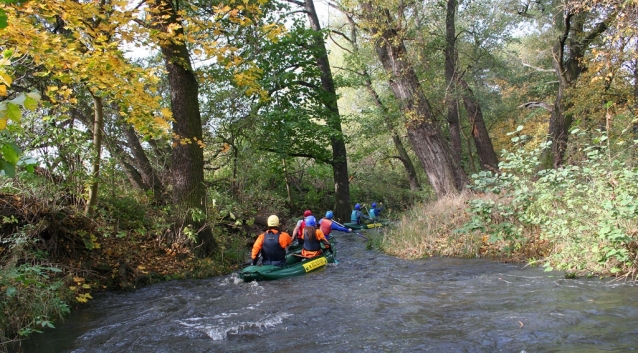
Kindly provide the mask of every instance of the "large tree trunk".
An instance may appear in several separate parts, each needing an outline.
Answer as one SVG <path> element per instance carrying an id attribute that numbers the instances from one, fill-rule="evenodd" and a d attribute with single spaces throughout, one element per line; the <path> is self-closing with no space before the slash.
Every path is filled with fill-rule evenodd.
<path id="1" fill-rule="evenodd" d="M 551 113 L 548 136 L 548 142 L 551 142 L 551 146 L 542 150 L 539 169 L 559 168 L 563 163 L 568 141 L 569 132 L 573 118 L 565 114 L 569 107 L 565 105 L 564 99 L 568 91 L 575 83 L 582 72 L 586 69 L 583 65 L 583 58 L 591 42 L 599 36 L 608 28 L 607 21 L 615 16 L 615 12 L 612 11 L 606 14 L 606 18 L 594 26 L 587 32 L 586 28 L 590 25 L 585 22 L 589 19 L 590 14 L 586 11 L 575 13 L 571 10 L 560 9 L 563 15 L 562 22 L 557 22 L 563 32 L 552 48 L 554 70 L 559 81 L 559 85 L 554 105 Z"/>
<path id="2" fill-rule="evenodd" d="M 372 97 L 375 104 L 383 116 L 384 124 L 386 128 L 390 133 L 395 147 L 399 156 L 398 157 L 405 169 L 408 177 L 410 188 L 413 191 L 417 191 L 421 189 L 420 183 L 419 183 L 416 170 L 412 161 L 405 148 L 402 141 L 390 119 L 388 109 L 383 104 L 377 93 L 374 89 L 368 73 L 364 71 L 366 86 Z"/>
<path id="3" fill-rule="evenodd" d="M 390 85 L 401 106 L 402 110 L 406 117 L 406 126 L 411 143 L 428 176 L 429 181 L 438 197 L 459 192 L 467 185 L 467 177 L 455 159 L 435 119 L 432 111 L 419 83 L 418 78 L 406 55 L 406 49 L 402 39 L 395 28 L 389 12 L 385 10 L 381 11 L 382 16 L 373 16 L 380 13 L 368 2 L 363 8 L 371 24 L 377 18 L 383 18 L 383 22 L 371 26 L 370 31 L 378 38 L 375 44 L 375 49 L 379 58 L 390 78 Z"/>
<path id="4" fill-rule="evenodd" d="M 457 163 L 461 165 L 462 148 L 460 123 L 458 107 L 457 82 L 457 58 L 456 45 L 455 22 L 455 16 L 458 5 L 458 0 L 447 0 L 446 23 L 446 37 L 445 60 L 445 67 L 446 89 L 445 102 L 447 109 L 447 118 L 450 136 L 450 144 L 453 155 Z"/>
<path id="5" fill-rule="evenodd" d="M 390 117 L 390 113 L 388 109 L 381 100 L 377 92 L 372 85 L 372 80 L 367 69 L 364 68 L 361 74 L 364 79 L 366 88 L 372 97 L 375 104 L 383 117 L 384 125 L 390 134 L 394 145 L 398 154 L 398 158 L 402 163 L 406 171 L 411 191 L 418 191 L 421 189 L 416 170 L 408 153 Z M 346 16 L 351 26 L 351 37 L 350 39 L 355 51 L 359 52 L 357 33 L 356 29 L 357 27 L 352 16 Z"/>
<path id="6" fill-rule="evenodd" d="M 102 142 L 102 135 L 104 116 L 102 98 L 95 95 L 91 92 L 94 102 L 93 138 L 93 148 L 94 148 L 91 165 L 92 164 L 90 184 L 88 190 L 88 200 L 85 209 L 85 214 L 87 217 L 91 217 L 95 210 L 95 206 L 97 203 L 97 198 L 99 183 L 100 169 Z"/>
<path id="7" fill-rule="evenodd" d="M 326 119 L 328 126 L 337 132 L 336 136 L 331 137 L 333 177 L 335 185 L 335 202 L 334 213 L 337 219 L 348 220 L 350 216 L 350 193 L 349 186 L 346 147 L 342 132 L 341 119 L 337 103 L 337 96 L 326 49 L 324 41 L 321 35 L 321 28 L 317 14 L 315 9 L 313 0 L 305 0 L 305 11 L 307 12 L 311 27 L 316 32 L 314 37 L 315 41 L 314 45 L 320 50 L 321 54 L 317 56 L 316 60 L 321 73 L 322 88 L 326 93 L 324 96 L 326 106 L 331 113 Z"/>
<path id="8" fill-rule="evenodd" d="M 211 229 L 205 224 L 206 207 L 206 190 L 204 186 L 204 163 L 202 142 L 202 128 L 198 97 L 198 84 L 191 65 L 190 56 L 185 43 L 179 38 L 183 36 L 183 28 L 178 18 L 178 9 L 176 4 L 163 0 L 155 0 L 154 20 L 163 37 L 159 42 L 168 76 L 171 98 L 171 106 L 174 120 L 173 127 L 175 138 L 172 154 L 173 200 L 174 206 L 179 213 L 175 226 L 176 231 L 181 233 L 187 227 L 196 232 L 195 251 L 199 257 L 207 256 L 215 250 L 215 245 Z"/>
<path id="9" fill-rule="evenodd" d="M 465 80 L 461 79 L 460 78 L 459 83 L 463 90 L 463 100 L 465 108 L 468 114 L 468 118 L 471 126 L 471 132 L 475 145 L 481 166 L 481 169 L 487 169 L 493 171 L 498 171 L 498 158 L 495 152 L 483 118 L 482 111 L 478 102 L 471 89 Z"/>

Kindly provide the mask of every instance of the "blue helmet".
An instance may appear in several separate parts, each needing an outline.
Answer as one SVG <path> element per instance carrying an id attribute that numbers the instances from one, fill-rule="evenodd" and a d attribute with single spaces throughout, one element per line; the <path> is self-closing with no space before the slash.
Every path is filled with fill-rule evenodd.
<path id="1" fill-rule="evenodd" d="M 372 208 L 375 208 L 377 206 L 376 202 L 373 202 L 371 205 Z"/>
<path id="2" fill-rule="evenodd" d="M 315 227 L 317 226 L 317 222 L 315 217 L 313 216 L 309 216 L 304 219 L 306 227 L 307 226 Z"/>
<path id="3" fill-rule="evenodd" d="M 325 218 L 330 219 L 332 219 L 334 215 L 333 216 L 333 212 L 329 210 L 329 211 L 326 212 L 325 217 Z"/>
<path id="4" fill-rule="evenodd" d="M 361 205 L 357 203 L 354 207 L 356 211 L 357 210 L 360 210 L 361 209 Z"/>

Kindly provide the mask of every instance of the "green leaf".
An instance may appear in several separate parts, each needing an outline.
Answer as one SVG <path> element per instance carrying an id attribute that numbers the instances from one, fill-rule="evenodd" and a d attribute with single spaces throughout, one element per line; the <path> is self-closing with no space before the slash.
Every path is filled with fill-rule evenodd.
<path id="1" fill-rule="evenodd" d="M 7 288 L 6 293 L 7 296 L 10 297 L 14 296 L 16 294 L 17 290 L 15 287 L 11 286 Z"/>
<path id="2" fill-rule="evenodd" d="M 6 28 L 8 25 L 8 18 L 4 10 L 0 9 L 0 28 Z"/>
<path id="3" fill-rule="evenodd" d="M 7 102 L 7 107 L 6 114 L 9 119 L 13 121 L 18 122 L 21 120 L 21 116 L 22 114 L 19 105 L 15 104 L 16 103 Z"/>
<path id="4" fill-rule="evenodd" d="M 0 159 L 0 170 L 2 170 L 5 174 L 6 176 L 10 177 L 14 177 L 15 175 L 15 166 L 9 163 L 3 159 Z"/>
<path id="5" fill-rule="evenodd" d="M 38 105 L 38 103 L 35 99 L 30 96 L 26 96 L 24 103 L 24 107 L 32 111 L 36 109 Z"/>
<path id="6" fill-rule="evenodd" d="M 4 159 L 11 164 L 15 166 L 18 163 L 20 156 L 22 152 L 19 147 L 12 143 L 5 143 L 1 148 L 0 150 L 2 153 Z"/>

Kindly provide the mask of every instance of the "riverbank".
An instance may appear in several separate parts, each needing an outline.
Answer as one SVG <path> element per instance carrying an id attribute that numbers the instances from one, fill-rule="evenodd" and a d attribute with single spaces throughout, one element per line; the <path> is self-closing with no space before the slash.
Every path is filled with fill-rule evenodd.
<path id="1" fill-rule="evenodd" d="M 546 271 L 564 271 L 566 277 L 615 277 L 626 280 L 635 280 L 638 272 L 638 244 L 635 237 L 638 233 L 635 217 L 624 219 L 612 227 L 594 223 L 588 212 L 580 213 L 569 204 L 553 203 L 552 208 L 539 212 L 538 205 L 530 202 L 528 206 L 517 204 L 513 198 L 497 194 L 467 192 L 462 194 L 443 198 L 431 203 L 417 205 L 402 215 L 392 228 L 371 240 L 371 245 L 389 254 L 406 259 L 415 259 L 433 256 L 472 258 L 485 258 L 503 262 L 525 263 L 544 267 Z M 566 218 L 572 218 L 573 224 L 565 223 Z M 590 208 L 604 206 L 591 204 Z M 589 227 L 576 226 L 580 223 Z"/>
<path id="2" fill-rule="evenodd" d="M 44 206 L 39 198 L 28 199 L 14 195 L 1 195 L 0 199 L 2 222 L 2 240 L 0 246 L 0 351 L 5 350 L 8 343 L 23 339 L 46 328 L 52 328 L 72 310 L 91 300 L 94 293 L 107 290 L 128 291 L 153 283 L 176 279 L 193 278 L 203 278 L 230 273 L 242 263 L 246 245 L 246 238 L 235 234 L 220 235 L 217 239 L 219 251 L 209 258 L 196 258 L 189 247 L 179 242 L 168 243 L 165 237 L 157 235 L 161 226 L 128 228 L 120 227 L 115 231 L 113 223 L 109 224 L 103 219 L 88 219 L 71 207 L 51 209 Z"/>

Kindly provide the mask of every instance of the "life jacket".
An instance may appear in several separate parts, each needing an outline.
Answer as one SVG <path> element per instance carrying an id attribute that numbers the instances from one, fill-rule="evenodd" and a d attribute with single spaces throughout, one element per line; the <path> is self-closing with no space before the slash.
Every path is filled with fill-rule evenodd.
<path id="1" fill-rule="evenodd" d="M 302 238 L 303 232 L 305 228 L 305 220 L 301 220 L 301 223 L 299 227 L 298 234 L 295 236 L 298 238 Z"/>
<path id="2" fill-rule="evenodd" d="M 304 240 L 303 249 L 307 250 L 308 251 L 316 251 L 321 249 L 320 243 L 316 236 L 316 234 L 313 234 L 312 239 L 310 239 L 311 237 L 304 233 Z"/>
<path id="3" fill-rule="evenodd" d="M 264 238 L 262 246 L 262 253 L 263 261 L 285 261 L 286 252 L 285 248 L 282 248 L 279 242 L 280 233 L 276 233 L 270 230 L 269 230 L 264 233 Z"/>
<path id="4" fill-rule="evenodd" d="M 359 211 L 357 210 L 353 210 L 351 214 L 351 222 L 355 222 L 355 223 L 359 224 L 360 222 L 358 214 Z"/>
<path id="5" fill-rule="evenodd" d="M 319 225 L 320 229 L 326 237 L 331 233 L 332 229 L 331 230 L 332 223 L 333 221 L 329 219 L 325 218 L 323 218 L 320 223 Z"/>
<path id="6" fill-rule="evenodd" d="M 377 217 L 376 210 L 377 209 L 373 208 L 369 210 L 369 215 L 371 219 L 373 219 Z"/>

